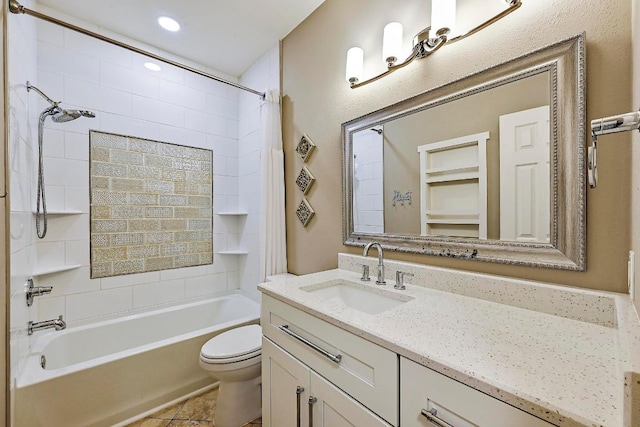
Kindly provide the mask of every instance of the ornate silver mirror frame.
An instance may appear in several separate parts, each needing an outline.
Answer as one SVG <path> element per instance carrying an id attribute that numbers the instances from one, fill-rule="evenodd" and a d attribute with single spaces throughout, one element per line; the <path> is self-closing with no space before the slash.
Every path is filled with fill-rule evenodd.
<path id="1" fill-rule="evenodd" d="M 585 35 L 581 34 L 501 64 L 423 93 L 342 124 L 343 162 L 343 232 L 345 245 L 362 247 L 372 240 L 380 242 L 384 248 L 396 251 L 502 263 L 581 271 L 586 270 L 586 194 L 585 79 Z M 549 71 L 550 91 L 550 130 L 551 134 L 550 175 L 550 243 L 531 243 L 484 240 L 454 237 L 363 233 L 354 231 L 353 208 L 353 134 L 365 129 L 486 90 L 537 74 Z"/>

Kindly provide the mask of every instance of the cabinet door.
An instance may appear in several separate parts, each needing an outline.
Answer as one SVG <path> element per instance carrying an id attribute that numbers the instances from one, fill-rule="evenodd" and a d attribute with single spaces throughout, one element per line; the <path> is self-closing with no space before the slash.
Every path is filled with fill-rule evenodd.
<path id="1" fill-rule="evenodd" d="M 313 422 L 308 427 L 390 427 L 390 425 L 340 390 L 314 372 L 310 370 L 311 399 L 318 399 L 308 403 L 308 409 Z M 389 394 L 393 393 L 392 389 Z"/>
<path id="2" fill-rule="evenodd" d="M 304 365 L 263 336 L 262 345 L 262 399 L 263 425 L 267 427 L 307 427 L 308 423 L 309 373 L 309 369 Z M 298 407 L 300 412 L 298 417 Z"/>
<path id="3" fill-rule="evenodd" d="M 552 427 L 553 425 L 505 403 L 405 358 L 401 358 L 401 373 L 400 402 L 401 426 L 406 427 L 437 427 L 449 425 L 456 427 Z M 433 413 L 446 423 L 432 422 L 423 414 L 423 410 Z"/>

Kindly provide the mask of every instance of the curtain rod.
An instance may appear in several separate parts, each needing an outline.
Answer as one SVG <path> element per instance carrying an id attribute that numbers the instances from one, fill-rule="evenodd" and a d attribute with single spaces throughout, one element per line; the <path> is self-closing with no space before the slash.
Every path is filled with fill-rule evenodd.
<path id="1" fill-rule="evenodd" d="M 9 0 L 9 10 L 15 14 L 25 14 L 66 28 L 134 52 L 182 69 L 219 82 L 254 94 L 260 96 L 263 101 L 267 97 L 265 93 L 241 85 L 191 67 L 160 56 L 144 50 L 77 26 L 30 9 L 23 6 L 16 0 Z"/>

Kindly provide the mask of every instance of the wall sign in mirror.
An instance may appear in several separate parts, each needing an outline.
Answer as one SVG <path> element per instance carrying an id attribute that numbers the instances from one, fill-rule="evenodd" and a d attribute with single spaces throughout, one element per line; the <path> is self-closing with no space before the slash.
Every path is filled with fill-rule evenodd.
<path id="1" fill-rule="evenodd" d="M 380 241 L 387 248 L 402 251 L 580 271 L 585 270 L 585 150 L 585 90 L 584 35 L 579 35 L 400 102 L 343 124 L 344 241 L 348 245 L 363 246 L 370 240 Z M 401 209 L 394 207 L 394 188 L 411 192 L 415 200 Z"/>

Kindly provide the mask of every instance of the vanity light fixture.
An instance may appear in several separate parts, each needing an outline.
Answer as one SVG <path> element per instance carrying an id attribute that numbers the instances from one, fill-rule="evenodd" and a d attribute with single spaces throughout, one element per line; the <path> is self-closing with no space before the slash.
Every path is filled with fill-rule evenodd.
<path id="1" fill-rule="evenodd" d="M 456 0 L 432 0 L 432 19 L 431 26 L 424 29 L 414 37 L 412 51 L 408 58 L 400 63 L 396 63 L 402 51 L 402 24 L 395 22 L 385 25 L 383 43 L 383 59 L 387 66 L 387 71 L 363 81 L 363 69 L 364 51 L 358 47 L 352 47 L 347 51 L 346 79 L 354 89 L 377 80 L 409 64 L 415 59 L 420 59 L 431 55 L 443 46 L 463 39 L 489 26 L 519 8 L 522 4 L 521 0 L 502 0 L 508 7 L 493 17 L 465 33 L 449 39 L 455 28 L 456 18 Z"/>
<path id="2" fill-rule="evenodd" d="M 174 19 L 170 17 L 165 16 L 161 16 L 159 17 L 158 18 L 158 24 L 163 28 L 166 30 L 171 32 L 175 32 L 179 31 L 181 27 L 179 23 Z"/>

